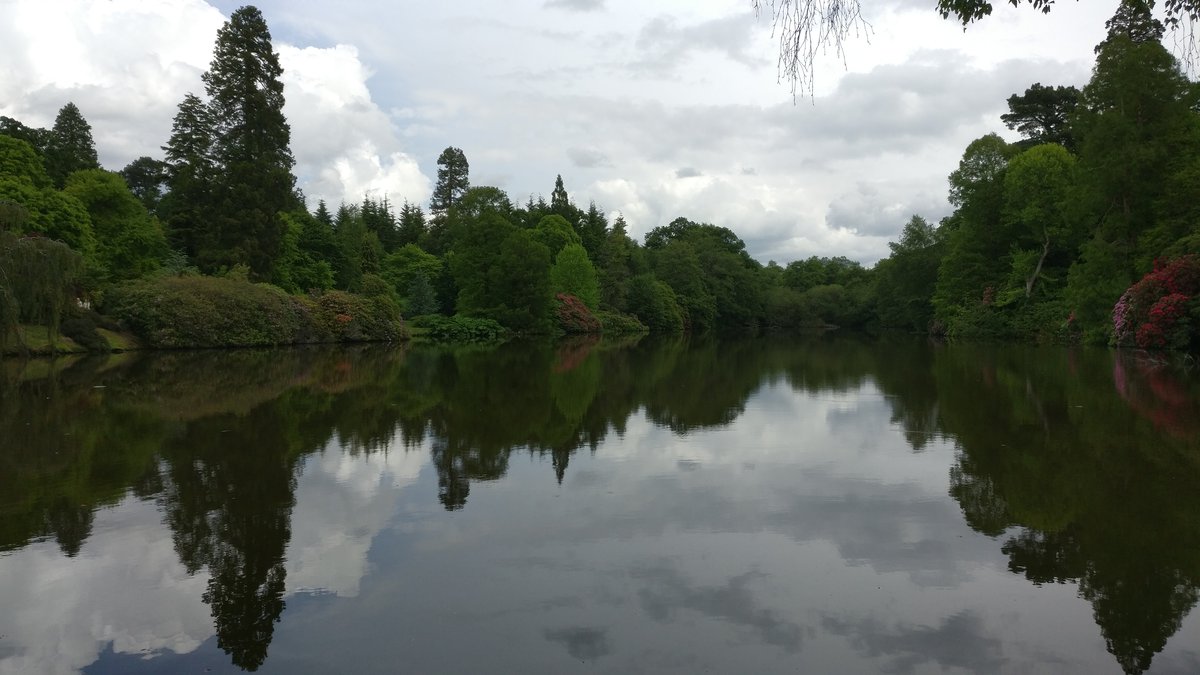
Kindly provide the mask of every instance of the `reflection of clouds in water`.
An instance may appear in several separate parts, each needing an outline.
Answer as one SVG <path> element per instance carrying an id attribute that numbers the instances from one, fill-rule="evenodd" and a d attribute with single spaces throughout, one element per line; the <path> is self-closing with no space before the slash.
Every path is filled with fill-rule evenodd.
<path id="1" fill-rule="evenodd" d="M 178 653 L 189 653 L 214 634 L 209 607 L 200 602 L 209 576 L 205 572 L 189 577 L 177 558 L 171 537 L 162 530 L 161 515 L 152 503 L 129 499 L 116 506 L 96 513 L 94 535 L 85 542 L 77 558 L 65 558 L 53 542 L 39 542 L 0 558 L 0 634 L 5 651 L 0 657 L 0 675 L 71 674 L 92 663 L 111 642 L 113 652 L 124 654 L 150 654 L 167 650 Z"/>
<path id="2" fill-rule="evenodd" d="M 794 653 L 800 649 L 804 633 L 800 626 L 782 617 L 775 611 L 762 606 L 750 589 L 751 582 L 763 575 L 750 572 L 733 577 L 720 586 L 704 586 L 692 583 L 678 569 L 662 566 L 634 570 L 632 575 L 648 584 L 638 592 L 642 607 L 650 617 L 660 622 L 673 622 L 675 612 L 682 609 L 690 610 L 746 628 L 755 633 L 762 642 L 780 647 Z"/>
<path id="3" fill-rule="evenodd" d="M 902 623 L 889 627 L 871 617 L 857 622 L 827 616 L 822 622 L 823 627 L 833 634 L 847 637 L 856 650 L 870 657 L 887 659 L 880 669 L 889 673 L 911 673 L 922 664 L 937 663 L 942 669 L 959 668 L 972 673 L 988 673 L 1001 672 L 1009 661 L 1002 654 L 1001 640 L 988 636 L 988 630 L 979 616 L 968 610 L 948 616 L 937 626 L 914 625 Z"/>
<path id="4" fill-rule="evenodd" d="M 561 643 L 565 646 L 571 657 L 583 661 L 596 660 L 611 653 L 612 649 L 608 641 L 607 629 L 587 627 L 571 627 L 545 631 L 544 635 L 548 641 Z"/>
<path id="5" fill-rule="evenodd" d="M 115 507 L 97 512 L 94 532 L 76 558 L 66 558 L 52 541 L 35 543 L 0 558 L 0 675 L 74 674 L 95 661 L 109 645 L 116 654 L 190 653 L 214 634 L 210 607 L 201 601 L 208 581 L 207 569 L 189 577 L 175 553 L 172 539 L 155 504 L 130 498 Z M 351 456 L 335 446 L 307 458 L 297 483 L 296 504 L 292 514 L 292 536 L 286 559 L 288 594 L 315 589 L 353 597 L 367 568 L 367 554 L 374 536 L 385 527 L 394 513 L 398 489 L 414 483 L 428 455 L 423 451 L 398 451 Z"/>
<path id="6" fill-rule="evenodd" d="M 414 483 L 428 455 L 420 450 L 382 452 L 353 456 L 334 446 L 307 458 L 304 471 L 297 484 L 296 503 L 292 515 L 292 535 L 285 559 L 290 593 L 318 590 L 352 598 L 358 594 L 360 581 L 367 571 L 367 554 L 375 535 L 385 527 L 395 511 L 398 489 Z"/>

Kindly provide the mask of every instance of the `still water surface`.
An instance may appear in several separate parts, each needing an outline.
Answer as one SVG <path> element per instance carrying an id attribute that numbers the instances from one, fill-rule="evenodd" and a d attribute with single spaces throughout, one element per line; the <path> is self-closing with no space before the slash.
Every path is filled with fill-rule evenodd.
<path id="1" fill-rule="evenodd" d="M 1200 376 L 1131 354 L 1078 350 L 824 341 L 642 340 L 449 349 L 429 346 L 150 354 L 71 362 L 0 362 L 0 673 L 485 673 L 1198 673 L 1200 664 Z"/>

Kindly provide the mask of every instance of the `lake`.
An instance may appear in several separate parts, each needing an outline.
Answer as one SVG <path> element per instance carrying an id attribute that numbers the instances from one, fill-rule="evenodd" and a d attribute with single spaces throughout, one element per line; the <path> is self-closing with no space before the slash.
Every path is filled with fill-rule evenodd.
<path id="1" fill-rule="evenodd" d="M 1200 673 L 1200 373 L 1137 354 L 1053 347 L 937 345 L 923 341 L 631 338 L 453 348 L 424 345 L 131 354 L 77 361 L 0 361 L 0 673 L 612 673 Z"/>

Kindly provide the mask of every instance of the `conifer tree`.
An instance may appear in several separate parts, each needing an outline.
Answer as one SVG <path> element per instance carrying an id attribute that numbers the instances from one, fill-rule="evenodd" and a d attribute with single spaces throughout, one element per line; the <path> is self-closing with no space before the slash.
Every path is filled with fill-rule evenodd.
<path id="1" fill-rule="evenodd" d="M 47 172 L 57 188 L 63 187 L 69 174 L 75 171 L 87 169 L 99 169 L 99 164 L 90 125 L 75 104 L 69 102 L 60 109 L 48 136 L 45 157 Z"/>
<path id="2" fill-rule="evenodd" d="M 246 263 L 256 279 L 270 279 L 272 263 L 279 251 L 285 227 L 280 214 L 297 206 L 292 171 L 294 159 L 290 150 L 290 128 L 283 114 L 284 99 L 279 58 L 272 46 L 270 33 L 261 12 L 251 5 L 236 10 L 218 33 L 213 60 L 203 76 L 213 123 L 213 155 L 220 172 L 215 178 L 212 220 L 217 232 L 215 249 L 207 253 L 209 267 Z"/>
<path id="3" fill-rule="evenodd" d="M 213 124 L 209 108 L 199 97 L 189 92 L 180 104 L 173 122 L 172 133 L 164 150 L 166 154 L 168 192 L 159 205 L 158 214 L 165 224 L 170 244 L 180 250 L 194 262 L 199 262 L 200 253 L 215 246 L 210 219 L 212 182 L 216 172 L 212 154 L 213 136 Z"/>
<path id="4" fill-rule="evenodd" d="M 455 147 L 447 147 L 440 155 L 437 161 L 438 166 L 437 181 L 430 202 L 430 209 L 436 214 L 443 214 L 458 203 L 466 193 L 469 188 L 469 165 L 462 150 Z"/>

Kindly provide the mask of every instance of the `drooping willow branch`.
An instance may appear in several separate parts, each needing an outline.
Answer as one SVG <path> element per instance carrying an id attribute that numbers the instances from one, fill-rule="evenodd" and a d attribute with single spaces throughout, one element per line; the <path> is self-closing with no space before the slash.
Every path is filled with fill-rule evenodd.
<path id="1" fill-rule="evenodd" d="M 779 40 L 779 53 L 777 65 L 780 78 L 790 82 L 793 96 L 798 92 L 812 95 L 814 90 L 814 63 L 818 54 L 824 53 L 832 46 L 840 60 L 845 61 L 844 44 L 851 35 L 869 37 L 872 29 L 861 13 L 861 6 L 858 0 L 751 0 L 756 14 L 761 15 L 764 7 L 769 8 L 772 19 L 772 34 Z"/>
<path id="2" fill-rule="evenodd" d="M 845 44 L 852 35 L 870 38 L 872 26 L 862 15 L 861 0 L 750 0 L 757 15 L 762 15 L 765 8 L 771 15 L 773 36 L 779 41 L 778 68 L 779 78 L 789 81 L 794 97 L 798 92 L 812 95 L 814 86 L 814 64 L 816 57 L 832 47 L 840 59 L 845 62 Z M 1175 51 L 1186 72 L 1193 73 L 1199 56 L 1196 43 L 1195 25 L 1200 19 L 1200 0 L 1166 0 L 1162 5 L 1163 24 L 1175 37 Z M 961 21 L 964 29 L 971 23 L 989 16 L 993 10 L 993 0 L 938 0 L 935 9 L 944 19 Z M 1005 0 L 1014 7 L 1026 5 L 1043 14 L 1051 12 L 1055 0 Z M 1124 0 L 1128 2 L 1143 2 L 1153 7 L 1153 0 Z"/>

